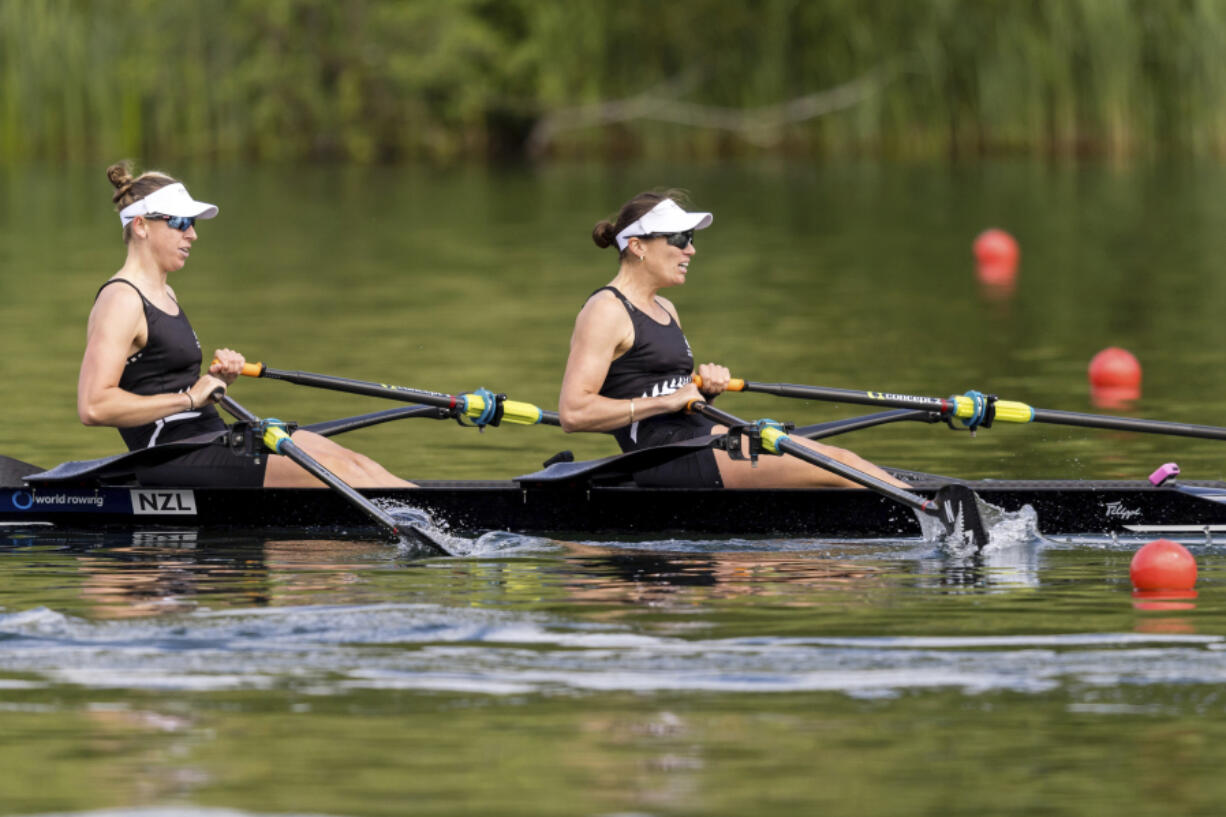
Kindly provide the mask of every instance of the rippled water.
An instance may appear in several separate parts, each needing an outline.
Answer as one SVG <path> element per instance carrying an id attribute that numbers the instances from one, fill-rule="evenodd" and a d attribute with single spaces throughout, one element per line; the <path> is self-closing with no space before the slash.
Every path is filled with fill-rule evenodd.
<path id="1" fill-rule="evenodd" d="M 1133 785 L 1129 745 L 1148 757 L 1145 773 L 1174 781 L 1201 773 L 1164 752 L 1192 739 L 1212 756 L 1226 671 L 1226 640 L 1219 582 L 1226 546 L 1189 541 L 1201 565 L 1200 595 L 1189 599 L 1133 599 L 1126 568 L 1137 542 L 1083 538 L 1075 543 L 1020 539 L 994 545 L 978 560 L 962 558 L 933 542 L 711 541 L 561 542 L 502 534 L 487 536 L 470 557 L 417 560 L 387 544 L 359 541 L 261 541 L 203 536 L 134 543 L 119 536 L 9 537 L 0 550 L 9 580 L 0 593 L 0 712 L 21 747 L 0 751 L 20 766 L 32 757 L 105 782 L 92 793 L 55 792 L 9 779 L 10 813 L 162 804 L 165 814 L 212 814 L 204 806 L 219 802 L 261 813 L 381 814 L 409 807 L 425 813 L 501 812 L 504 793 L 521 787 L 525 805 L 504 813 L 731 813 L 750 804 L 734 791 L 755 788 L 761 763 L 787 794 L 779 811 L 855 802 L 872 813 L 910 813 L 894 790 L 831 793 L 885 778 L 917 798 L 938 797 L 947 784 L 927 770 L 1007 774 L 996 763 L 1042 768 L 1058 753 L 1062 775 L 1094 776 L 1091 792 L 1108 804 Z M 995 800 L 989 784 L 964 781 L 955 814 L 982 810 Z M 1061 786 L 1047 779 L 1016 805 L 1045 791 L 1063 814 Z M 65 749 L 108 746 L 67 759 Z"/>
<path id="2" fill-rule="evenodd" d="M 449 540 L 459 555 L 440 559 L 377 541 L 250 538 L 204 533 L 0 532 L 0 813 L 228 817 L 232 815 L 749 815 L 1219 814 L 1226 795 L 1224 541 L 1186 539 L 1201 569 L 1195 595 L 1134 598 L 1127 568 L 1140 539 L 1043 539 L 1024 513 L 999 522 L 983 556 L 926 539 L 866 541 L 689 538 L 563 541 L 498 532 Z M 206 343 L 233 345 L 272 364 L 450 391 L 485 386 L 552 407 L 574 310 L 611 272 L 586 242 L 590 223 L 639 186 L 680 182 L 717 213 L 684 288 L 672 293 L 697 351 L 751 378 L 942 395 L 974 386 L 1050 408 L 1093 410 L 1084 382 L 1088 356 L 1110 343 L 1131 347 L 1146 364 L 1145 396 L 1133 413 L 1210 424 L 1220 415 L 1222 205 L 1226 178 L 1219 168 L 763 166 L 555 168 L 532 172 L 205 171 L 188 179 L 222 203 L 224 217 L 210 223 L 177 287 Z M 0 452 L 43 464 L 114 451 L 113 432 L 77 427 L 71 404 L 83 322 L 94 288 L 118 263 L 116 228 L 83 169 L 5 171 L 6 188 L 30 194 L 1 200 L 0 245 L 11 258 L 0 280 L 6 374 L 24 396 L 4 401 Z M 914 424 L 859 432 L 840 442 L 890 464 L 969 477 L 1143 477 L 1162 461 L 1178 460 L 1189 478 L 1221 477 L 1219 444 L 1047 427 L 995 428 L 970 435 Z M 471 430 L 413 420 L 346 437 L 408 477 L 485 478 L 527 473 L 562 447 L 588 457 L 611 453 L 608 441 L 538 428 Z M 970 281 L 969 240 L 990 222 L 1012 227 L 1023 241 L 1023 277 L 1011 298 L 979 291 Z M 306 422 L 383 408 L 383 404 L 252 381 L 235 387 L 255 410 Z M 808 423 L 849 413 L 847 408 L 728 394 L 729 410 Z M 337 231 L 336 212 L 365 214 Z"/>

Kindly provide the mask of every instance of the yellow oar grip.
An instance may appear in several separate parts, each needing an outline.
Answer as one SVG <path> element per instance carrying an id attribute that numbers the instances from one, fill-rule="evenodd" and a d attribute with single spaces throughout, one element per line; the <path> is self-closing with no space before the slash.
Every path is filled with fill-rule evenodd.
<path id="1" fill-rule="evenodd" d="M 995 409 L 995 420 L 1016 423 L 1027 423 L 1032 421 L 1034 416 L 1034 409 L 1027 404 L 1016 401 L 1002 400 L 997 400 L 994 405 Z M 965 396 L 954 396 L 956 407 L 955 416 L 959 418 L 968 419 L 975 415 L 975 402 L 972 398 Z"/>
<path id="2" fill-rule="evenodd" d="M 1034 410 L 1030 405 L 1015 401 L 997 401 L 995 405 L 996 419 L 1007 422 L 1022 423 L 1027 423 L 1032 421 L 1034 417 Z"/>
<path id="3" fill-rule="evenodd" d="M 284 428 L 278 425 L 267 425 L 262 439 L 266 447 L 275 452 L 280 453 L 280 448 L 283 443 L 291 439 L 289 435 Z"/>
<path id="4" fill-rule="evenodd" d="M 507 400 L 503 404 L 503 421 L 521 424 L 536 424 L 540 422 L 542 417 L 542 410 L 536 406 L 525 402 Z"/>
<path id="5" fill-rule="evenodd" d="M 468 393 L 463 395 L 465 416 L 472 418 L 478 418 L 486 411 L 486 401 L 480 394 L 474 393 Z"/>
<path id="6" fill-rule="evenodd" d="M 528 425 L 540 423 L 543 414 L 542 410 L 537 406 L 519 401 L 504 400 L 502 404 L 502 421 Z M 485 412 L 487 408 L 487 401 L 480 393 L 468 393 L 464 395 L 465 401 L 465 416 L 472 418 L 480 418 Z"/>

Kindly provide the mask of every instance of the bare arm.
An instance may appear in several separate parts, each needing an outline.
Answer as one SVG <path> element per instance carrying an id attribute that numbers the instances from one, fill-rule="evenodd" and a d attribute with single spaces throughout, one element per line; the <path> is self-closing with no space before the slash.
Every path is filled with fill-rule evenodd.
<path id="1" fill-rule="evenodd" d="M 137 395 L 120 388 L 119 383 L 127 358 L 144 346 L 146 330 L 143 309 L 139 295 L 128 287 L 111 286 L 103 289 L 91 312 L 87 330 L 87 340 L 78 382 L 78 414 L 82 424 L 122 427 L 139 426 L 205 404 L 215 388 L 226 386 L 225 382 L 211 375 L 202 376 L 188 392 L 175 392 L 153 395 Z"/>
<path id="2" fill-rule="evenodd" d="M 612 294 L 602 293 L 590 299 L 577 317 L 559 400 L 559 413 L 563 429 L 568 432 L 583 431 L 607 431 L 626 426 L 631 422 L 630 408 L 633 401 L 634 420 L 683 410 L 688 401 L 701 398 L 697 388 L 691 384 L 671 394 L 630 400 L 603 397 L 599 393 L 613 360 L 628 350 L 633 343 L 633 326 L 624 309 Z"/>

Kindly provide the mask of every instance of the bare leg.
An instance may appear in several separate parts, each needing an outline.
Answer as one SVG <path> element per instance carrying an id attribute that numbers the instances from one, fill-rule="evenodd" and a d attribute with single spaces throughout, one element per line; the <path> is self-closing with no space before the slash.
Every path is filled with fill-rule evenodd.
<path id="1" fill-rule="evenodd" d="M 413 487 L 413 483 L 404 480 L 392 474 L 372 459 L 342 446 L 326 437 L 301 429 L 293 433 L 292 439 L 301 449 L 342 480 L 353 487 Z M 265 487 L 322 487 L 324 484 L 286 457 L 274 455 L 269 458 L 264 480 Z"/>
<path id="2" fill-rule="evenodd" d="M 813 487 L 863 487 L 840 476 L 788 455 L 776 456 L 767 454 L 759 457 L 756 469 L 748 460 L 732 460 L 726 452 L 714 451 L 722 482 L 726 488 L 758 488 L 767 489 Z M 794 441 L 840 462 L 897 487 L 905 488 L 910 486 L 850 451 L 801 438 L 789 437 Z M 712 434 L 726 433 L 726 426 L 714 426 Z"/>

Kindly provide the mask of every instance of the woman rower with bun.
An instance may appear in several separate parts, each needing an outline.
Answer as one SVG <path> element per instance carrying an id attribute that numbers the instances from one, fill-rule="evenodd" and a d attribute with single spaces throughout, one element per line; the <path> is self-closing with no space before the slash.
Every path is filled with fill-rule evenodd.
<path id="1" fill-rule="evenodd" d="M 613 221 L 604 220 L 596 224 L 592 238 L 600 249 L 617 245 L 620 266 L 612 282 L 591 295 L 577 317 L 559 400 L 559 414 L 564 430 L 611 432 L 624 452 L 726 431 L 725 427 L 685 410 L 690 401 L 713 398 L 728 387 L 730 370 L 710 362 L 698 367 L 702 389 L 693 384 L 694 360 L 673 303 L 658 295 L 660 289 L 685 284 L 695 252 L 694 233 L 711 225 L 713 214 L 683 210 L 679 193 L 642 192 L 624 205 Z M 859 487 L 841 477 L 792 457 L 762 456 L 754 469 L 748 461 L 731 459 L 727 452 L 704 449 L 635 475 L 636 483 L 646 486 L 763 488 L 822 486 Z M 798 438 L 799 443 L 898 487 L 906 484 L 849 451 Z"/>
<path id="2" fill-rule="evenodd" d="M 166 278 L 183 267 L 197 238 L 194 221 L 216 217 L 218 207 L 194 200 L 182 183 L 165 174 L 151 170 L 133 178 L 128 163 L 118 163 L 108 168 L 128 254 L 123 267 L 101 286 L 89 317 L 86 346 L 78 383 L 78 414 L 84 425 L 116 426 L 130 451 L 222 431 L 226 428 L 214 405 L 214 395 L 228 387 L 241 372 L 245 358 L 231 349 L 218 349 L 207 372 L 201 376 L 202 354 L 198 339 Z M 137 480 L 145 485 L 309 487 L 323 484 L 286 457 L 271 454 L 256 461 L 220 443 L 193 450 L 163 465 L 137 469 Z M 319 435 L 300 429 L 292 433 L 293 442 L 334 474 L 354 487 L 410 486 L 368 458 Z"/>

